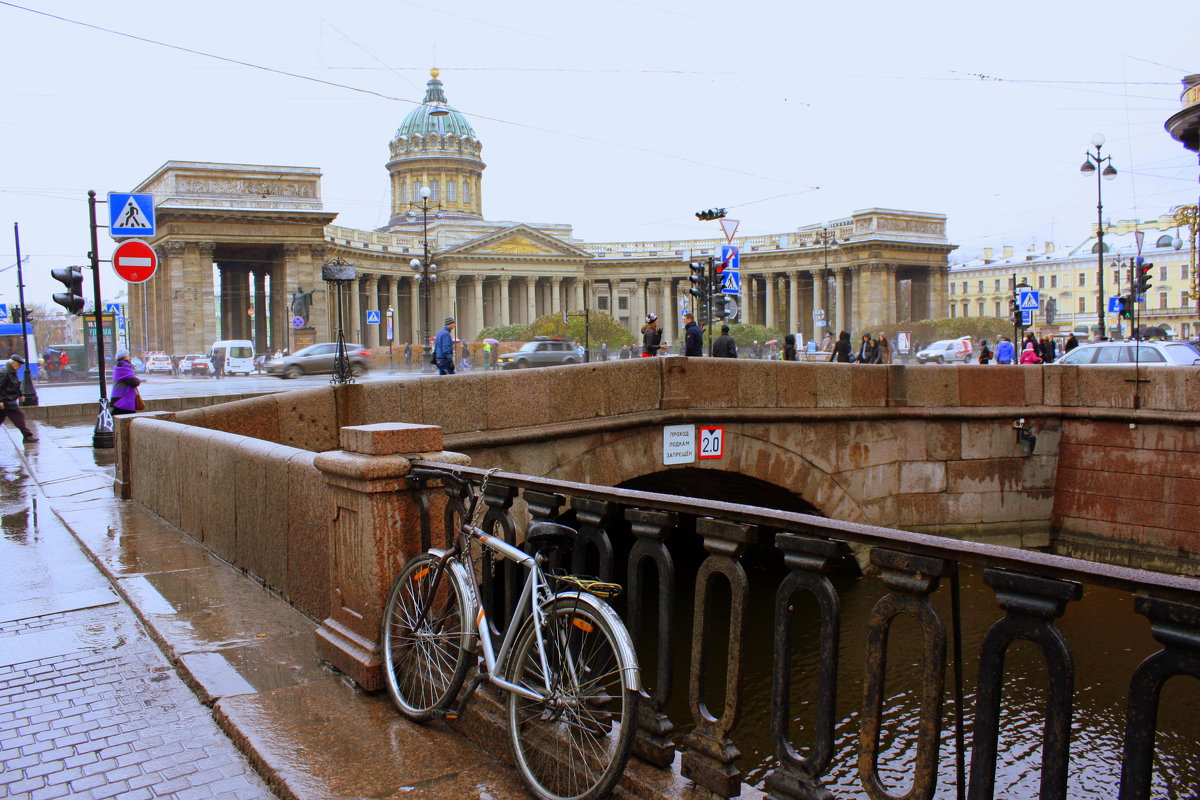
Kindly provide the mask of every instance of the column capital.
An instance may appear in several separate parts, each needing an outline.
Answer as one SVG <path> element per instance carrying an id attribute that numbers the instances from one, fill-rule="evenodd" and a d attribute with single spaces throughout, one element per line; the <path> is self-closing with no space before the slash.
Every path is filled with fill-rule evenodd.
<path id="1" fill-rule="evenodd" d="M 215 252 L 216 244 L 215 242 L 197 242 L 196 245 L 198 251 L 202 254 L 207 254 L 210 256 Z"/>
<path id="2" fill-rule="evenodd" d="M 172 241 L 161 244 L 156 248 L 160 254 L 169 257 L 178 257 L 184 254 L 186 247 L 185 243 Z"/>

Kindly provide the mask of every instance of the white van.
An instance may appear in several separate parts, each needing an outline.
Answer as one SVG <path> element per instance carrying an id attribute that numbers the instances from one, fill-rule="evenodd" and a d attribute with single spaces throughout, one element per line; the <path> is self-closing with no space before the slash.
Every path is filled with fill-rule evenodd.
<path id="1" fill-rule="evenodd" d="M 228 375 L 239 374 L 248 375 L 253 371 L 254 353 L 253 343 L 249 340 L 221 340 L 213 343 L 208 355 L 211 364 L 214 356 L 219 352 L 224 356 L 224 374 Z"/>

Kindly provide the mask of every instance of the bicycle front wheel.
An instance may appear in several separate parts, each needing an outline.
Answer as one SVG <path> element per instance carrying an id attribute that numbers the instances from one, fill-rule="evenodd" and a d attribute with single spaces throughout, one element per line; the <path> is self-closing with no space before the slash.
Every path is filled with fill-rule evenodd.
<path id="1" fill-rule="evenodd" d="M 385 681 L 392 700 L 403 714 L 414 721 L 423 722 L 450 706 L 462 685 L 469 665 L 469 654 L 473 641 L 465 590 L 450 564 L 438 574 L 438 557 L 426 552 L 410 560 L 393 583 L 385 609 L 381 640 Z"/>
<path id="2" fill-rule="evenodd" d="M 589 800 L 607 795 L 623 772 L 630 753 L 637 724 L 638 692 L 625 688 L 623 675 L 637 673 L 627 635 L 618 617 L 604 606 L 569 596 L 560 596 L 545 607 L 544 643 L 546 671 L 539 651 L 537 629 L 529 618 L 514 642 L 512 681 L 535 692 L 548 695 L 544 701 L 533 701 L 513 693 L 508 694 L 506 715 L 513 755 L 521 778 L 533 795 L 544 800 Z"/>

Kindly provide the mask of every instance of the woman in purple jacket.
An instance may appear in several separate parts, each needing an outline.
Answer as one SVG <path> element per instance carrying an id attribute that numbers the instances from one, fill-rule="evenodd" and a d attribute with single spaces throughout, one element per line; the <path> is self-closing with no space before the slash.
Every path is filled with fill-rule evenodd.
<path id="1" fill-rule="evenodd" d="M 117 351 L 112 377 L 113 386 L 111 403 L 113 415 L 132 413 L 137 411 L 138 392 L 137 387 L 142 382 L 136 376 L 135 371 L 130 360 L 130 352 L 123 348 Z"/>

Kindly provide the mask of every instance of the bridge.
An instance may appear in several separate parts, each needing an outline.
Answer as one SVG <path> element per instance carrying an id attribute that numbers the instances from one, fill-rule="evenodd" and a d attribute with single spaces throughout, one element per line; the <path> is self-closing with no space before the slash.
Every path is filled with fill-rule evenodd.
<path id="1" fill-rule="evenodd" d="M 1050 797 L 1066 782 L 1073 689 L 1070 650 L 1054 623 L 1089 585 L 1126 592 L 1165 648 L 1131 674 L 1121 797 L 1147 797 L 1158 692 L 1170 674 L 1200 675 L 1200 583 L 1196 575 L 1198 400 L 1188 369 L 864 366 L 663 358 L 508 373 L 475 374 L 311 389 L 170 414 L 144 414 L 119 420 L 117 488 L 263 581 L 321 624 L 317 641 L 324 657 L 369 690 L 379 687 L 377 630 L 389 578 L 412 553 L 441 539 L 448 496 L 434 484 L 410 478 L 414 462 L 504 469 L 488 497 L 490 525 L 514 540 L 529 519 L 570 519 L 590 545 L 577 555 L 581 567 L 628 581 L 627 621 L 647 644 L 641 657 L 654 710 L 643 722 L 629 792 L 670 793 L 679 774 L 718 796 L 735 796 L 745 776 L 736 763 L 749 597 L 756 579 L 788 598 L 806 593 L 817 600 L 821 653 L 839 648 L 837 593 L 828 576 L 851 559 L 880 577 L 885 595 L 864 625 L 868 633 L 858 771 L 871 797 L 892 797 L 881 778 L 880 695 L 886 676 L 887 633 L 897 615 L 915 618 L 924 634 L 921 728 L 914 797 L 931 796 L 939 774 L 937 744 L 948 626 L 931 602 L 941 582 L 956 587 L 960 568 L 979 570 L 1004 615 L 983 646 L 973 730 L 986 741 L 998 729 L 1004 653 L 1014 639 L 1029 639 L 1041 649 L 1051 676 L 1041 784 Z M 783 715 L 770 734 L 779 763 L 764 779 L 778 797 L 818 797 L 830 763 L 831 705 L 818 710 L 811 755 L 799 757 L 786 718 L 789 682 L 782 680 Z M 723 457 L 664 464 L 664 430 L 681 426 L 724 428 Z M 691 647 L 678 655 L 670 601 L 695 578 Z M 791 671 L 790 608 L 785 600 L 774 616 L 775 674 Z M 971 767 L 972 796 L 989 797 L 995 763 L 986 746 Z M 686 664 L 690 703 L 681 711 L 671 687 Z M 837 658 L 815 691 L 832 705 Z M 693 717 L 686 737 L 671 735 L 681 713 Z M 484 716 L 463 731 L 487 730 Z M 1069 556 L 1104 556 L 1100 565 Z"/>

